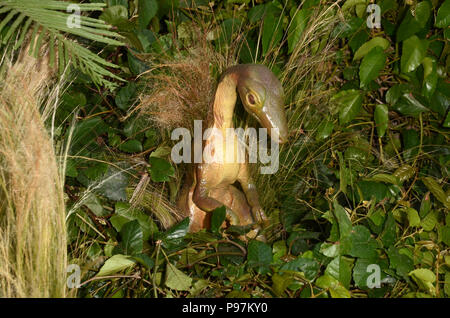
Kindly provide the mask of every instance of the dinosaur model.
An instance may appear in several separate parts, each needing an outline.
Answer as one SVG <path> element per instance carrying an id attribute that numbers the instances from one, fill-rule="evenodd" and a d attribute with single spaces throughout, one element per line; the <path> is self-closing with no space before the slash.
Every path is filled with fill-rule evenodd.
<path id="1" fill-rule="evenodd" d="M 210 212 L 221 206 L 226 206 L 226 218 L 230 225 L 263 224 L 268 220 L 260 204 L 256 187 L 250 175 L 247 161 L 230 160 L 224 158 L 232 148 L 236 155 L 244 146 L 238 142 L 236 134 L 228 135 L 227 128 L 233 128 L 232 120 L 238 93 L 246 111 L 255 117 L 259 123 L 271 133 L 273 128 L 278 129 L 278 134 L 272 134 L 271 138 L 280 144 L 286 142 L 288 137 L 287 121 L 285 116 L 282 85 L 275 75 L 265 66 L 254 64 L 246 64 L 229 67 L 224 73 L 219 81 L 213 105 L 213 119 L 210 127 L 214 128 L 219 132 L 220 138 L 216 134 L 212 134 L 204 141 L 203 149 L 208 149 L 210 154 L 221 157 L 222 161 L 214 162 L 203 162 L 195 164 L 191 174 L 187 179 L 178 199 L 178 205 L 190 218 L 190 231 L 194 232 L 210 226 Z M 240 185 L 243 192 L 233 185 L 237 181 Z"/>

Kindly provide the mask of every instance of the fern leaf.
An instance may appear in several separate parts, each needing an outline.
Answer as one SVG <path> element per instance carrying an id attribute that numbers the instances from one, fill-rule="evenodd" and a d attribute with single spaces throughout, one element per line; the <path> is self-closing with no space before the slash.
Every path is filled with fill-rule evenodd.
<path id="1" fill-rule="evenodd" d="M 111 26 L 100 20 L 82 15 L 76 16 L 76 21 L 80 23 L 74 27 L 70 22 L 74 17 L 70 6 L 77 5 L 76 9 L 82 12 L 89 12 L 103 10 L 105 3 L 72 3 L 64 1 L 42 0 L 0 0 L 0 14 L 5 16 L 0 23 L 0 34 L 4 31 L 1 40 L 3 45 L 12 39 L 16 39 L 14 46 L 16 50 L 23 45 L 26 34 L 31 33 L 30 53 L 36 56 L 40 48 L 47 40 L 50 44 L 50 61 L 53 65 L 57 61 L 60 74 L 70 63 L 92 78 L 93 82 L 98 85 L 103 85 L 110 89 L 114 89 L 117 85 L 109 79 L 123 80 L 106 68 L 118 68 L 118 66 L 105 60 L 84 47 L 68 35 L 79 37 L 109 45 L 119 46 L 123 45 L 120 35 L 110 30 Z"/>

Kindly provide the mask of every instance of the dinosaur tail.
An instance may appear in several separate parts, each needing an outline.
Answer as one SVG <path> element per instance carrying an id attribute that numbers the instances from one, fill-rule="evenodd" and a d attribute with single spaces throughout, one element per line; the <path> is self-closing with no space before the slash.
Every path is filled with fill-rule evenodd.
<path id="1" fill-rule="evenodd" d="M 49 107 L 41 109 L 42 103 L 54 107 L 56 94 L 52 94 L 47 86 L 51 75 L 48 65 L 43 59 L 37 60 L 26 54 L 13 65 L 4 59 L 2 76 L 0 87 L 0 297 L 66 297 L 65 276 L 67 257 L 65 211 L 63 192 L 63 179 L 60 173 L 51 138 L 44 125 L 46 111 Z"/>

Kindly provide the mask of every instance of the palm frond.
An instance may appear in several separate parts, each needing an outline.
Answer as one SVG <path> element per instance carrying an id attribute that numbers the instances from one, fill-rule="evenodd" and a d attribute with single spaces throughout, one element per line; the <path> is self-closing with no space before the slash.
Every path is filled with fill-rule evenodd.
<path id="1" fill-rule="evenodd" d="M 61 74 L 70 61 L 77 68 L 91 77 L 94 83 L 112 89 L 117 85 L 106 78 L 119 80 L 123 80 L 106 68 L 118 68 L 118 66 L 107 61 L 67 36 L 71 35 L 106 44 L 119 46 L 124 44 L 120 41 L 120 35 L 110 30 L 111 27 L 101 20 L 81 15 L 77 16 L 79 24 L 75 26 L 70 22 L 74 17 L 69 6 L 75 4 L 66 1 L 40 0 L 1 0 L 0 5 L 0 15 L 5 17 L 0 23 L 0 38 L 3 45 L 12 39 L 16 39 L 14 47 L 16 50 L 24 44 L 27 34 L 31 34 L 30 54 L 36 57 L 42 44 L 48 41 L 50 48 L 50 63 L 58 68 Z M 105 5 L 104 3 L 76 3 L 77 8 L 80 12 L 101 11 Z"/>

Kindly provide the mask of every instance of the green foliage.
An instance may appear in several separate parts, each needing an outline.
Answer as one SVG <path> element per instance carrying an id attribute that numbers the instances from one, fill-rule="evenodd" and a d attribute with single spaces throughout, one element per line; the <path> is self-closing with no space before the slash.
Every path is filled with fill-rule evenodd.
<path id="1" fill-rule="evenodd" d="M 106 1 L 100 18 L 113 26 L 128 46 L 115 48 L 93 45 L 92 52 L 98 52 L 120 66 L 116 75 L 127 80 L 126 85 L 111 77 L 120 88 L 114 92 L 92 87 L 94 76 L 75 74 L 71 85 L 62 97 L 62 105 L 54 121 L 61 127 L 57 137 L 66 142 L 72 136 L 71 154 L 66 172 L 66 190 L 73 213 L 69 216 L 70 250 L 76 254 L 78 241 L 92 245 L 91 264 L 84 280 L 97 277 L 79 289 L 79 297 L 110 297 L 116 287 L 128 296 L 155 297 L 449 297 L 450 259 L 447 254 L 450 234 L 448 170 L 450 156 L 449 141 L 448 26 L 449 2 L 418 1 L 411 4 L 393 0 L 377 1 L 381 8 L 381 28 L 369 29 L 366 24 L 366 1 L 350 0 L 343 2 L 342 11 L 330 10 L 328 15 L 342 14 L 343 19 L 331 33 L 324 32 L 313 42 L 304 39 L 317 7 L 328 8 L 332 3 L 309 0 L 299 4 L 295 1 L 216 1 L 211 9 L 207 1 Z M 194 20 L 211 25 L 206 36 L 213 50 L 233 60 L 233 48 L 240 52 L 234 59 L 240 63 L 258 62 L 270 65 L 277 75 L 296 74 L 299 82 L 285 87 L 290 128 L 297 139 L 281 148 L 279 173 L 265 180 L 274 191 L 259 193 L 271 220 L 266 242 L 239 239 L 249 228 L 221 228 L 227 216 L 223 207 L 211 213 L 211 229 L 189 234 L 189 218 L 184 218 L 167 229 L 149 208 L 139 204 L 139 198 L 148 196 L 149 189 L 158 189 L 152 208 L 173 205 L 183 179 L 184 167 L 170 162 L 170 134 L 147 118 L 135 116 L 135 108 L 151 82 L 138 74 L 164 72 L 147 60 L 148 55 L 179 57 L 190 52 L 194 39 L 188 30 Z M 295 57 L 305 66 L 321 51 L 333 47 L 332 59 L 323 61 L 322 76 L 295 73 L 295 67 L 286 72 L 287 61 Z M 374 272 L 369 268 L 379 269 L 380 288 L 371 286 Z M 110 289 L 104 287 L 102 276 L 113 276 Z M 76 114 L 72 129 L 63 123 Z M 211 65 L 211 71 L 218 79 L 219 65 Z M 305 51 L 295 51 L 300 42 Z M 330 94 L 332 99 L 319 99 Z"/>
<path id="2" fill-rule="evenodd" d="M 95 84 L 102 85 L 112 89 L 117 85 L 106 78 L 120 80 L 120 78 L 106 68 L 117 68 L 118 66 L 97 55 L 67 36 L 70 35 L 110 45 L 122 45 L 117 33 L 110 31 L 110 26 L 100 20 L 82 15 L 77 15 L 77 11 L 82 12 L 89 12 L 103 10 L 104 4 L 99 3 L 77 4 L 76 7 L 69 7 L 70 3 L 62 1 L 12 0 L 0 2 L 0 14 L 4 17 L 0 25 L 0 31 L 2 44 L 7 44 L 10 39 L 14 41 L 15 50 L 23 45 L 28 33 L 31 34 L 29 49 L 29 53 L 37 57 L 41 46 L 47 43 L 50 54 L 50 65 L 58 67 L 60 75 L 64 72 L 67 65 L 72 64 L 89 76 Z"/>

